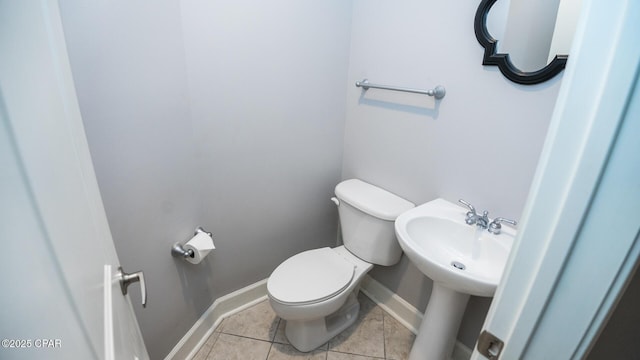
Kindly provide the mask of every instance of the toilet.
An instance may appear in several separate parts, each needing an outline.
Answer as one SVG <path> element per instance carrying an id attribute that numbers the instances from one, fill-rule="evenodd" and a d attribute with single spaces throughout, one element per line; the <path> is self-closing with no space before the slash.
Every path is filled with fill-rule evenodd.
<path id="1" fill-rule="evenodd" d="M 267 290 L 270 303 L 276 314 L 286 321 L 285 334 L 291 345 L 303 352 L 311 351 L 323 344 L 355 322 L 360 308 L 357 298 L 360 282 L 366 273 L 370 271 L 374 264 L 388 266 L 396 264 L 403 253 L 395 237 L 394 222 L 397 216 L 415 206 L 414 204 L 378 187 L 357 179 L 351 179 L 339 183 L 335 189 L 336 198 L 331 198 L 338 206 L 339 215 L 344 245 L 333 248 L 327 247 L 305 251 L 288 258 L 274 270 L 267 282 Z"/>

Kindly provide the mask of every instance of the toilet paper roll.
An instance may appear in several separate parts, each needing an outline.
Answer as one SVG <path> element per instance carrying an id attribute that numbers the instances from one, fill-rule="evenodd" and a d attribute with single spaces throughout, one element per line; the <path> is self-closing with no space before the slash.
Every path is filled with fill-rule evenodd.
<path id="1" fill-rule="evenodd" d="M 215 249 L 214 243 L 212 238 L 208 234 L 203 232 L 199 232 L 187 242 L 184 246 L 184 250 L 193 250 L 193 257 L 186 257 L 186 260 L 193 264 L 197 264 L 201 262 L 207 255 L 211 250 Z"/>

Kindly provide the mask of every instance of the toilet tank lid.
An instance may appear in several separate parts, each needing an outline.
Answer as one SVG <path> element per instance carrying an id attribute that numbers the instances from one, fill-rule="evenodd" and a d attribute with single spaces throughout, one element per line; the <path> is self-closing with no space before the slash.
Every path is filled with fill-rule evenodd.
<path id="1" fill-rule="evenodd" d="M 361 211 L 383 220 L 394 221 L 402 213 L 414 207 L 414 204 L 398 196 L 376 186 L 367 183 L 358 179 L 349 179 L 338 184 L 335 189 L 335 193 L 338 198 Z"/>

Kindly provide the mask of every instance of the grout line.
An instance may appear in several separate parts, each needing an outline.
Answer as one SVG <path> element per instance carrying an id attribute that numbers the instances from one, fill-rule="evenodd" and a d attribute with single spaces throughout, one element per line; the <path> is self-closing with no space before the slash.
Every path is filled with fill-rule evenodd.
<path id="1" fill-rule="evenodd" d="M 375 359 L 385 360 L 385 357 L 380 357 L 368 355 L 361 354 L 348 352 L 331 350 L 331 352 L 342 353 L 342 354 L 355 355 L 361 357 L 367 357 Z M 327 350 L 327 354 L 329 351 L 330 350 Z"/>
<path id="2" fill-rule="evenodd" d="M 247 336 L 234 334 L 221 332 L 219 333 L 227 335 L 232 336 L 249 339 L 259 341 L 270 343 L 272 343 L 271 341 L 262 339 L 255 338 Z M 217 341 L 219 339 L 216 339 L 216 343 Z"/>
<path id="3" fill-rule="evenodd" d="M 383 354 L 385 359 L 387 358 L 386 349 L 386 345 L 385 326 L 385 317 L 386 312 L 383 312 L 385 311 L 381 309 L 382 311 L 382 320 L 383 326 L 382 326 L 383 344 Z"/>
<path id="4" fill-rule="evenodd" d="M 209 354 L 213 351 L 213 349 L 219 338 L 220 334 L 221 333 L 218 333 L 215 339 L 211 345 L 211 346 L 205 357 L 205 359 L 207 359 L 209 358 Z M 215 330 L 214 333 L 210 336 L 214 336 L 215 334 Z"/>
<path id="5" fill-rule="evenodd" d="M 282 322 L 282 318 L 278 317 L 278 323 L 276 325 L 273 336 L 272 341 L 273 342 L 275 342 L 275 338 L 277 335 L 280 323 Z"/>
<path id="6" fill-rule="evenodd" d="M 275 341 L 275 337 L 277 336 L 277 332 L 281 321 L 282 321 L 282 319 L 278 317 L 278 321 L 275 328 L 273 336 L 271 340 L 269 349 L 265 360 L 268 360 L 270 353 L 273 347 L 273 345 Z"/>
<path id="7" fill-rule="evenodd" d="M 330 340 L 327 340 L 326 345 L 325 356 L 325 360 L 328 360 L 328 356 L 330 349 L 330 343 L 332 339 L 328 339 Z"/>
<path id="8" fill-rule="evenodd" d="M 273 342 L 271 342 L 270 345 L 269 349 L 266 356 L 265 360 L 268 360 L 271 350 L 273 346 Z"/>

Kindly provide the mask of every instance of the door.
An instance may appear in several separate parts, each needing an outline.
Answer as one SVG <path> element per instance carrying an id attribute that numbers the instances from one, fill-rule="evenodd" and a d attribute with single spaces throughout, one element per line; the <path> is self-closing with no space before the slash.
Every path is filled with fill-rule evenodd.
<path id="1" fill-rule="evenodd" d="M 497 290 L 483 329 L 504 342 L 503 349 L 495 338 L 482 344 L 481 351 L 493 342 L 492 352 L 502 359 L 583 359 L 637 263 L 640 249 L 640 144 L 637 137 L 640 132 L 640 49 L 637 36 L 640 31 L 640 0 L 612 1 L 586 0 L 584 5 L 549 132 L 523 216 L 517 239 L 502 281 Z M 472 359 L 484 359 L 475 348 Z"/>
<path id="2" fill-rule="evenodd" d="M 148 357 L 130 301 L 121 291 L 118 269 L 119 263 L 112 240 L 93 168 L 77 102 L 64 40 L 57 0 L 34 0 L 24 1 L 0 0 L 0 123 L 0 235 L 2 250 L 0 285 L 0 358 L 23 359 L 144 359 Z M 138 283 L 129 287 L 129 291 L 139 291 Z"/>

